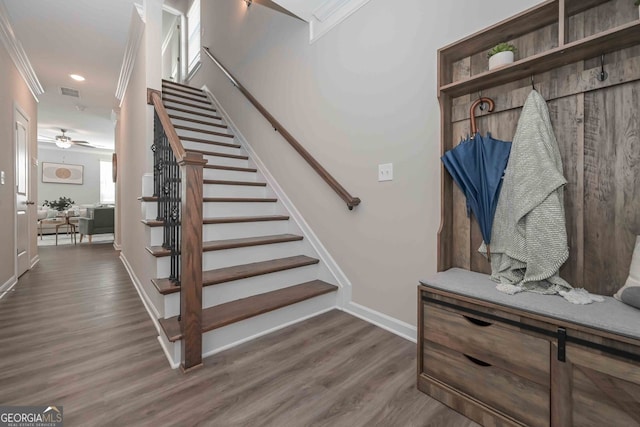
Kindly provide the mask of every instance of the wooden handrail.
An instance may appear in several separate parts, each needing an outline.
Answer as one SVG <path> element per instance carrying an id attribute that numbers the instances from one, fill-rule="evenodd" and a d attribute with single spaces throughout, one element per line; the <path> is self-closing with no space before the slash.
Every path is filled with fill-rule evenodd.
<path id="1" fill-rule="evenodd" d="M 361 200 L 357 197 L 353 197 L 290 133 L 258 102 L 238 81 L 212 54 L 207 47 L 202 47 L 206 54 L 223 72 L 227 77 L 267 120 L 275 130 L 279 132 L 283 137 L 302 157 L 318 174 L 345 202 L 350 211 L 354 207 L 360 204 Z"/>
<path id="2" fill-rule="evenodd" d="M 157 113 L 173 152 L 178 162 L 181 163 L 187 156 L 186 151 L 180 140 L 162 101 L 162 95 L 160 91 L 153 89 L 147 88 L 147 102 L 149 105 L 153 105 Z"/>

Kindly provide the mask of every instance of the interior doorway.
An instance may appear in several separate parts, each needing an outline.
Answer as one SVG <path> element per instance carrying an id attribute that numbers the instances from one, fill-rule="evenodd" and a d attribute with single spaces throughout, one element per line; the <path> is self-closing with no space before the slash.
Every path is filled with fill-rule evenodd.
<path id="1" fill-rule="evenodd" d="M 30 245 L 30 235 L 31 225 L 29 219 L 29 206 L 35 203 L 29 199 L 30 184 L 29 173 L 29 118 L 18 106 L 14 106 L 14 134 L 16 165 L 15 169 L 16 213 L 16 276 L 19 277 L 26 272 L 29 268 L 31 258 L 29 249 Z"/>
<path id="2" fill-rule="evenodd" d="M 163 6 L 162 31 L 163 38 L 162 51 L 162 78 L 180 83 L 184 81 L 186 74 L 186 70 L 183 61 L 185 49 L 183 33 L 185 30 L 186 21 L 185 16 L 181 11 L 167 6 Z"/>

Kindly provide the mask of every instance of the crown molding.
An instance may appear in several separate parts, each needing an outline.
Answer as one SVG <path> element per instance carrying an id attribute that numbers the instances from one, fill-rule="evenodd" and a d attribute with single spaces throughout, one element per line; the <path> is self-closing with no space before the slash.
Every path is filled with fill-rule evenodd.
<path id="1" fill-rule="evenodd" d="M 321 37 L 369 2 L 371 0 L 327 0 L 313 12 L 309 21 L 310 39 L 310 43 L 313 43 Z"/>
<path id="2" fill-rule="evenodd" d="M 15 65 L 28 87 L 37 102 L 38 102 L 38 96 L 45 92 L 20 42 L 17 38 L 11 24 L 4 0 L 0 0 L 0 39 L 8 52 Z"/>
<path id="3" fill-rule="evenodd" d="M 140 6 L 134 4 L 128 35 L 128 39 L 121 68 L 115 95 L 119 102 L 119 106 L 121 106 L 134 67 L 136 58 L 144 30 L 145 24 L 142 18 Z"/>

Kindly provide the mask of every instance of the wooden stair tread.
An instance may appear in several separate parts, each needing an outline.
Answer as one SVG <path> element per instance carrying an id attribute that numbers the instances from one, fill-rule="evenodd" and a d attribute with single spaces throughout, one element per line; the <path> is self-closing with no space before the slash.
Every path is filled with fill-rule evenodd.
<path id="1" fill-rule="evenodd" d="M 178 88 L 173 88 L 169 86 L 165 85 L 161 93 L 182 98 L 188 99 L 205 102 L 209 102 L 205 94 L 179 90 Z"/>
<path id="2" fill-rule="evenodd" d="M 230 171 L 249 172 L 257 172 L 257 168 L 250 168 L 238 167 L 219 165 L 215 165 L 207 164 L 203 166 L 206 169 L 226 170 Z"/>
<path id="3" fill-rule="evenodd" d="M 182 141 L 187 141 L 205 144 L 224 147 L 240 149 L 241 145 L 233 143 L 222 142 L 196 138 L 190 137 L 179 136 L 179 139 Z M 233 136 L 230 137 L 233 138 Z"/>
<path id="4" fill-rule="evenodd" d="M 168 110 L 181 112 L 196 115 L 203 117 L 219 120 L 221 119 L 221 117 L 206 113 L 202 112 L 189 110 L 174 106 L 166 106 L 165 104 L 165 108 Z M 174 117 L 179 119 L 184 120 L 184 118 L 176 116 Z"/>
<path id="5" fill-rule="evenodd" d="M 314 280 L 305 283 L 233 301 L 204 309 L 202 313 L 202 333 L 206 332 L 262 314 L 338 290 L 337 286 L 329 284 L 320 280 Z M 182 338 L 179 323 L 176 316 L 168 319 L 160 319 L 160 323 L 169 341 L 174 342 Z"/>
<path id="6" fill-rule="evenodd" d="M 320 260 L 302 255 L 265 261 L 222 268 L 203 272 L 203 287 L 229 282 L 276 272 L 317 264 Z M 169 278 L 162 278 L 160 279 L 152 279 L 152 282 L 160 293 L 164 295 L 175 293 L 180 291 L 180 287 L 175 285 Z"/>
<path id="7" fill-rule="evenodd" d="M 200 153 L 204 155 L 222 157 L 238 159 L 244 160 L 248 160 L 248 156 L 244 155 L 239 155 L 223 153 L 194 149 L 186 149 L 187 153 L 188 152 Z"/>
<path id="8" fill-rule="evenodd" d="M 162 85 L 170 85 L 177 86 L 181 88 L 189 89 L 195 91 L 202 92 L 202 90 L 188 85 L 176 82 L 169 80 L 163 79 L 162 81 Z"/>
<path id="9" fill-rule="evenodd" d="M 207 98 L 199 99 L 186 96 L 178 93 L 174 94 L 175 93 L 162 92 L 162 96 L 163 100 L 174 100 L 174 102 L 178 100 L 185 102 L 190 102 L 198 105 L 202 104 L 208 107 L 212 106 L 211 102 Z"/>
<path id="10" fill-rule="evenodd" d="M 163 226 L 164 222 L 163 221 L 150 219 L 144 219 L 146 220 L 141 220 L 142 223 L 150 227 L 159 227 Z"/>
<path id="11" fill-rule="evenodd" d="M 203 198 L 203 203 L 227 203 L 231 202 L 248 203 L 259 202 L 257 203 L 268 202 L 277 202 L 277 198 L 257 198 L 245 197 L 247 198 L 239 197 L 207 197 Z M 144 196 L 137 199 L 144 202 L 158 202 L 158 196 Z"/>
<path id="12" fill-rule="evenodd" d="M 254 237 L 222 240 L 205 242 L 203 244 L 203 252 L 215 251 L 220 250 L 257 246 L 296 241 L 302 240 L 304 238 L 300 235 L 288 234 L 275 235 Z M 156 257 L 163 257 L 171 255 L 171 251 L 161 246 L 152 246 L 145 249 L 152 255 Z"/>
<path id="13" fill-rule="evenodd" d="M 284 215 L 269 215 L 265 216 L 258 216 L 236 217 L 226 217 L 206 218 L 203 220 L 203 224 L 218 224 L 233 223 L 256 222 L 281 221 L 288 220 L 290 216 Z M 142 220 L 141 222 L 150 227 L 160 227 L 164 225 L 164 221 L 160 220 L 146 219 L 148 220 Z"/>
<path id="14" fill-rule="evenodd" d="M 169 98 L 162 96 L 163 104 L 167 102 L 189 106 L 203 110 L 207 111 L 211 111 L 213 112 L 218 111 L 213 108 L 199 105 L 189 102 L 173 99 Z M 165 104 L 165 108 L 169 108 L 171 107 L 167 107 Z M 207 104 L 210 105 L 212 104 Z"/>
<path id="15" fill-rule="evenodd" d="M 188 141 L 209 144 L 217 145 L 234 148 L 241 148 L 241 144 L 224 142 L 213 141 L 206 139 L 199 138 L 187 136 L 183 136 L 179 135 L 179 139 L 182 141 Z M 234 135 L 215 132 L 206 132 L 206 134 L 228 138 L 234 138 Z"/>
<path id="16" fill-rule="evenodd" d="M 234 217 L 226 217 L 208 218 L 203 220 L 203 224 L 218 224 L 233 223 L 256 222 L 283 221 L 289 219 L 288 215 L 268 215 L 266 216 L 256 216 Z"/>
<path id="17" fill-rule="evenodd" d="M 228 126 L 223 124 L 213 123 L 207 121 L 189 118 L 169 114 L 169 117 L 172 119 L 187 121 L 188 122 L 200 124 L 208 126 L 223 128 L 228 128 Z M 218 120 L 221 120 L 221 117 L 219 117 Z"/>
<path id="18" fill-rule="evenodd" d="M 249 186 L 253 186 L 266 187 L 266 182 L 243 181 L 221 180 L 203 180 L 203 184 L 216 185 L 226 185 Z"/>
<path id="19" fill-rule="evenodd" d="M 253 203 L 255 202 L 260 203 L 264 203 L 277 202 L 277 198 L 261 198 L 245 197 L 247 198 L 239 197 L 213 197 L 211 198 L 204 198 L 204 202 L 212 202 L 223 203 L 221 202 L 230 203 L 228 202 L 235 203 L 235 202 L 242 203 Z"/>
<path id="20" fill-rule="evenodd" d="M 183 130 L 212 135 L 231 138 L 234 138 L 234 135 L 227 133 L 205 130 L 200 129 L 186 126 L 178 125 L 174 125 L 175 130 Z M 188 140 L 194 140 L 198 141 L 209 142 L 207 140 L 203 140 L 192 137 Z M 181 139 L 188 138 L 186 137 L 181 137 Z"/>
<path id="21" fill-rule="evenodd" d="M 175 92 L 168 90 L 163 90 L 162 93 L 163 96 L 172 96 L 187 101 L 197 102 L 202 104 L 211 105 L 211 103 L 206 96 L 202 95 L 202 98 L 195 98 L 201 95 L 196 94 L 192 94 L 184 92 Z M 193 96 L 186 96 L 191 95 Z"/>

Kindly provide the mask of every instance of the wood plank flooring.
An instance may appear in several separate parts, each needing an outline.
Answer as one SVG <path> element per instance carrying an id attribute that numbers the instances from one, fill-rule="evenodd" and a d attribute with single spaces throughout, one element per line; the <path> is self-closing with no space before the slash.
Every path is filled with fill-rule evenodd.
<path id="1" fill-rule="evenodd" d="M 0 405 L 60 405 L 64 406 L 65 426 L 350 426 L 472 426 L 476 424 L 415 389 L 415 345 L 377 327 L 339 311 L 333 311 L 205 359 L 203 368 L 188 375 L 170 369 L 156 337 L 156 331 L 115 251 L 107 244 L 40 248 L 40 263 L 21 278 L 16 288 L 0 301 Z"/>

